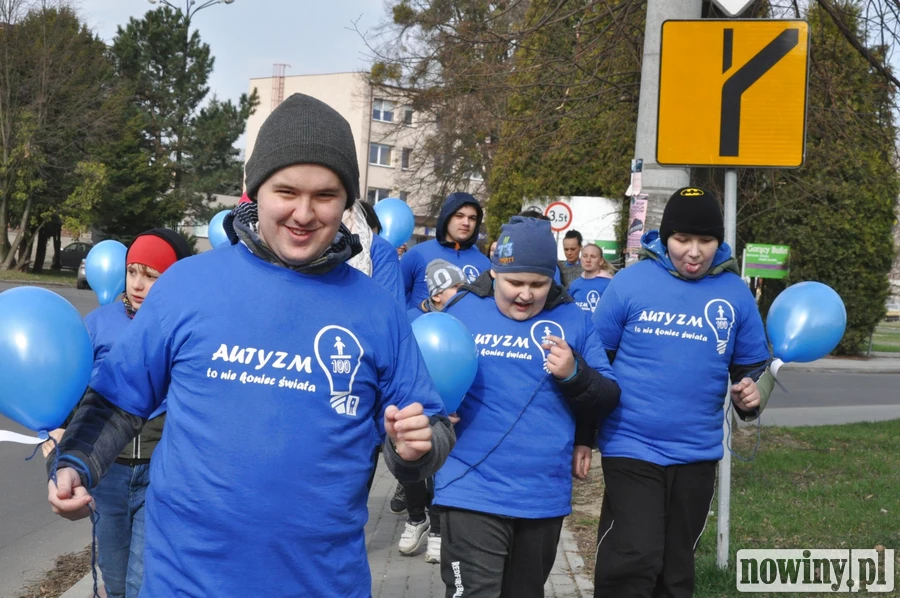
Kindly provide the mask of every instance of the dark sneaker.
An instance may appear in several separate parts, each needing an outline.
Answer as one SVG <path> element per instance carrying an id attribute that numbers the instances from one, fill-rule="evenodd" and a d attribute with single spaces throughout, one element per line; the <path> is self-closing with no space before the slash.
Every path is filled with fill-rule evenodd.
<path id="1" fill-rule="evenodd" d="M 392 513 L 400 514 L 406 511 L 407 507 L 407 502 L 404 488 L 401 483 L 397 483 L 395 491 L 390 501 L 390 509 Z"/>

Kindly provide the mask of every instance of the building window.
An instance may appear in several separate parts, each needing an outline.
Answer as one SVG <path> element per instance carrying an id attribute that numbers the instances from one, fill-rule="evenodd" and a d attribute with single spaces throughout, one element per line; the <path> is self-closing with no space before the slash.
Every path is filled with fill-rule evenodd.
<path id="1" fill-rule="evenodd" d="M 390 189 L 374 188 L 369 187 L 367 191 L 367 200 L 369 204 L 374 204 L 386 198 L 390 197 Z"/>
<path id="2" fill-rule="evenodd" d="M 405 202 L 408 202 L 408 192 L 406 191 L 400 191 L 398 194 L 398 198 Z"/>
<path id="3" fill-rule="evenodd" d="M 405 126 L 413 126 L 413 114 L 414 112 L 412 108 L 405 108 L 404 113 L 404 122 L 403 120 Z"/>
<path id="4" fill-rule="evenodd" d="M 408 148 L 404 148 L 402 151 L 401 160 L 401 168 L 404 170 L 408 170 L 410 167 L 412 149 Z"/>
<path id="5" fill-rule="evenodd" d="M 369 164 L 391 167 L 391 161 L 392 147 L 387 145 L 372 143 L 370 145 Z"/>
<path id="6" fill-rule="evenodd" d="M 394 103 L 388 100 L 376 99 L 373 103 L 373 120 L 384 122 L 393 122 Z"/>

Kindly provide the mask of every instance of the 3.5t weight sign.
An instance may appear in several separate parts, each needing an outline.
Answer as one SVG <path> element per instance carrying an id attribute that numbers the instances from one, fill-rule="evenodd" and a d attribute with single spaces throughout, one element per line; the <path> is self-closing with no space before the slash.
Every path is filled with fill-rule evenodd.
<path id="1" fill-rule="evenodd" d="M 549 218 L 551 225 L 551 229 L 555 232 L 560 232 L 567 229 L 571 226 L 573 214 L 569 205 L 562 202 L 553 202 L 545 209 L 545 215 Z"/>

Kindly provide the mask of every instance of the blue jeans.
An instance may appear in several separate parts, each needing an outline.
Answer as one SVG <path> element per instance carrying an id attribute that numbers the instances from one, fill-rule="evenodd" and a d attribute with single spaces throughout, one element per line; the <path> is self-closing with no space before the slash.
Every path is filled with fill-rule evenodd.
<path id="1" fill-rule="evenodd" d="M 149 464 L 130 466 L 114 463 L 92 493 L 100 519 L 96 530 L 98 542 L 99 564 L 108 598 L 137 598 L 140 591 L 143 573 L 144 529 L 144 509 L 145 495 L 149 482 Z"/>

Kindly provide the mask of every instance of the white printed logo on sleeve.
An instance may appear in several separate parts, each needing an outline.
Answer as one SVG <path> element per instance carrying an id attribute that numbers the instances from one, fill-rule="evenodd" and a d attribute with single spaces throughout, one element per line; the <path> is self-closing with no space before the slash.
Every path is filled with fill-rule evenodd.
<path id="1" fill-rule="evenodd" d="M 332 324 L 320 330 L 315 338 L 315 356 L 329 383 L 331 395 L 330 402 L 333 409 L 339 414 L 356 417 L 360 397 L 352 394 L 353 383 L 364 353 L 362 346 L 357 337 L 348 329 Z"/>
<path id="2" fill-rule="evenodd" d="M 539 320 L 532 325 L 531 332 L 531 338 L 541 355 L 544 370 L 549 373 L 547 366 L 548 351 L 545 351 L 542 346 L 546 341 L 547 337 L 551 335 L 556 336 L 565 340 L 565 334 L 561 325 L 554 321 L 548 320 Z M 549 344 L 556 344 L 551 342 Z"/>

